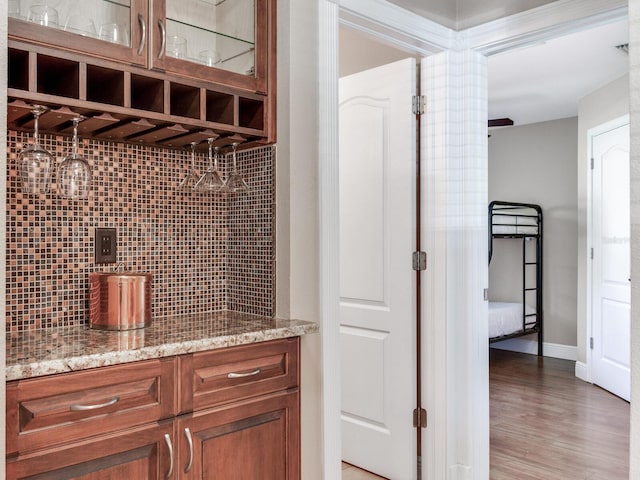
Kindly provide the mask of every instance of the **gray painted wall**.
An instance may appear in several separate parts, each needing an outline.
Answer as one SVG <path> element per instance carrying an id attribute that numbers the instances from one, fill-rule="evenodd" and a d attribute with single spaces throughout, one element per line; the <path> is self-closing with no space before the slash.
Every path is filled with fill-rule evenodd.
<path id="1" fill-rule="evenodd" d="M 539 204 L 543 207 L 544 231 L 543 297 L 545 320 L 545 343 L 576 346 L 577 208 L 577 173 L 576 169 L 578 121 L 576 117 L 501 129 L 492 129 L 488 144 L 489 152 L 489 200 L 500 200 Z M 490 269 L 490 299 L 519 301 L 520 297 L 521 274 L 520 243 L 516 241 L 499 240 Z"/>

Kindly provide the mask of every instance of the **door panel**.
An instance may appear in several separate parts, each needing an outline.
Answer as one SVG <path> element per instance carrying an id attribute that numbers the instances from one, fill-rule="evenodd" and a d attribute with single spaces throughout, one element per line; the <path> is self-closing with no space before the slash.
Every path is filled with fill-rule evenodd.
<path id="1" fill-rule="evenodd" d="M 412 415 L 416 396 L 415 306 L 416 302 L 415 273 L 410 266 L 415 234 L 415 173 L 416 124 L 411 103 L 416 85 L 415 59 L 408 59 L 342 78 L 340 84 L 340 263 L 342 382 L 342 440 L 344 460 L 385 477 L 402 480 L 413 478 L 415 460 L 415 431 L 412 425 Z"/>
<path id="2" fill-rule="evenodd" d="M 630 196 L 629 163 L 629 125 L 627 124 L 594 136 L 592 147 L 594 160 L 593 181 L 593 246 L 594 250 L 593 273 L 593 381 L 597 384 L 626 400 L 630 400 Z"/>

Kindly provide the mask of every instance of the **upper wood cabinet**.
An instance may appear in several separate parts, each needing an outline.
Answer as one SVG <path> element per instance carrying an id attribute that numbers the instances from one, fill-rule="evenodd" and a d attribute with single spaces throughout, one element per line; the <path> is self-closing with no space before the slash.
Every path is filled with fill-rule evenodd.
<path id="1" fill-rule="evenodd" d="M 10 12 L 9 29 L 10 37 L 33 43 L 53 46 L 70 51 L 171 73 L 264 94 L 268 93 L 269 67 L 275 56 L 275 0 L 85 0 L 81 2 L 72 0 L 60 0 L 49 2 L 22 0 L 19 12 Z M 50 5 L 47 12 L 40 11 L 46 3 Z"/>

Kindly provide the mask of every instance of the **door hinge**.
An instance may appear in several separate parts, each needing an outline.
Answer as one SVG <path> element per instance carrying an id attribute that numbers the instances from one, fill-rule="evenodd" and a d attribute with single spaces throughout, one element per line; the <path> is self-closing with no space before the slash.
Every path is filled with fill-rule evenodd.
<path id="1" fill-rule="evenodd" d="M 412 98 L 412 113 L 415 115 L 421 115 L 425 113 L 426 109 L 426 96 L 420 96 L 414 95 Z"/>
<path id="2" fill-rule="evenodd" d="M 590 166 L 591 170 L 594 170 L 594 160 L 593 156 L 590 160 Z"/>
<path id="3" fill-rule="evenodd" d="M 413 412 L 413 428 L 427 428 L 427 413 L 425 409 L 421 408 L 416 408 Z"/>
<path id="4" fill-rule="evenodd" d="M 592 337 L 590 337 L 590 349 L 593 349 L 594 347 L 594 338 Z"/>
<path id="5" fill-rule="evenodd" d="M 590 259 L 593 260 L 594 258 L 594 248 L 591 248 L 590 251 Z"/>
<path id="6" fill-rule="evenodd" d="M 413 270 L 418 271 L 422 271 L 426 270 L 427 266 L 427 256 L 426 252 L 420 251 L 413 252 L 412 262 Z"/>

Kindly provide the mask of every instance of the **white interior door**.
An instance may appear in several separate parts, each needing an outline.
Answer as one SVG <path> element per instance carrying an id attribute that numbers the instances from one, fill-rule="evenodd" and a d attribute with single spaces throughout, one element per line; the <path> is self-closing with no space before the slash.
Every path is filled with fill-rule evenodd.
<path id="1" fill-rule="evenodd" d="M 625 399 L 630 401 L 630 184 L 629 123 L 592 136 L 592 149 L 594 161 L 593 178 L 593 238 L 592 301 L 593 335 L 592 373 L 594 383 Z"/>
<path id="2" fill-rule="evenodd" d="M 416 124 L 412 109 L 412 98 L 416 85 L 416 59 L 407 59 L 340 79 L 340 172 L 340 308 L 342 369 L 342 438 L 343 460 L 388 478 L 399 480 L 415 478 L 415 431 L 411 425 L 416 394 L 415 303 L 416 287 L 411 262 L 415 232 L 415 176 Z"/>

